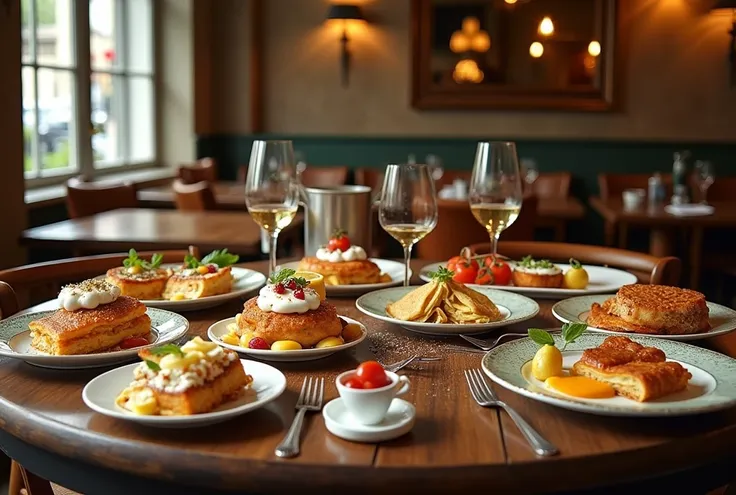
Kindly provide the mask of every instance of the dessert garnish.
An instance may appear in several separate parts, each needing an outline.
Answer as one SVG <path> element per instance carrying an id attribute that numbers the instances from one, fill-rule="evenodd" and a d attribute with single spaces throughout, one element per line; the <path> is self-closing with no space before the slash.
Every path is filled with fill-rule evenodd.
<path id="1" fill-rule="evenodd" d="M 338 250 L 345 252 L 351 247 L 351 242 L 348 236 L 347 237 L 347 232 L 339 228 L 333 232 L 333 233 L 328 242 L 328 248 L 330 252 Z"/>
<path id="2" fill-rule="evenodd" d="M 576 289 L 581 290 L 587 288 L 589 281 L 589 275 L 580 262 L 572 258 L 569 259 L 570 267 L 564 274 L 564 284 L 567 289 Z"/>
<path id="3" fill-rule="evenodd" d="M 283 269 L 269 277 L 269 284 L 261 289 L 256 303 L 260 309 L 267 312 L 272 311 L 278 313 L 301 313 L 319 308 L 321 300 L 316 291 L 307 287 L 309 281 L 300 277 L 294 277 L 295 269 Z"/>
<path id="4" fill-rule="evenodd" d="M 229 253 L 227 249 L 213 251 L 200 260 L 190 254 L 186 255 L 184 261 L 184 268 L 196 270 L 200 273 L 207 273 L 199 270 L 200 267 L 206 267 L 210 273 L 216 272 L 218 268 L 221 268 L 233 265 L 239 260 L 239 256 L 234 254 Z"/>
<path id="5" fill-rule="evenodd" d="M 517 263 L 517 266 L 527 269 L 543 269 L 541 270 L 549 269 L 553 269 L 557 268 L 555 264 L 546 259 L 538 260 L 534 260 L 531 255 L 527 255 L 523 259 Z"/>
<path id="6" fill-rule="evenodd" d="M 546 331 L 541 329 L 531 328 L 528 331 L 529 338 L 533 341 L 541 346 L 535 355 L 532 362 L 532 373 L 535 378 L 543 381 L 552 376 L 562 376 L 562 356 L 561 351 L 565 349 L 568 344 L 575 341 L 587 328 L 587 324 L 583 323 L 567 323 L 562 326 L 561 334 L 564 342 L 562 349 L 556 347 L 554 338 Z"/>
<path id="7" fill-rule="evenodd" d="M 101 305 L 112 303 L 120 296 L 121 290 L 116 286 L 100 279 L 91 279 L 75 284 L 69 284 L 63 287 L 58 296 L 58 300 L 61 307 L 68 311 L 76 311 L 80 309 L 94 309 Z"/>
<path id="8" fill-rule="evenodd" d="M 367 255 L 365 251 L 362 247 L 356 245 L 352 245 L 350 240 L 347 236 L 347 233 L 341 229 L 337 229 L 330 238 L 327 245 L 319 248 L 316 253 L 317 260 L 333 263 L 338 263 L 352 261 L 367 260 Z"/>
<path id="9" fill-rule="evenodd" d="M 439 267 L 437 271 L 430 273 L 432 280 L 428 283 L 413 290 L 397 301 L 387 305 L 386 313 L 394 318 L 405 321 L 458 324 L 469 324 L 486 323 L 501 320 L 503 317 L 497 307 L 488 297 L 453 280 L 453 272 L 444 267 Z"/>
<path id="10" fill-rule="evenodd" d="M 151 258 L 150 262 L 138 257 L 138 255 L 135 249 L 130 249 L 128 257 L 123 262 L 123 266 L 125 267 L 128 274 L 138 274 L 144 271 L 149 271 L 158 269 L 163 261 L 163 255 L 159 253 L 154 253 Z"/>

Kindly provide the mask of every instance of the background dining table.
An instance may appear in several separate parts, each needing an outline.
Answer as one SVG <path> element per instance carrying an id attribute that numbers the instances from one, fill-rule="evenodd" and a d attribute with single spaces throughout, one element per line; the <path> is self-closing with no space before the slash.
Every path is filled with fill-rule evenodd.
<path id="1" fill-rule="evenodd" d="M 193 212 L 139 208 L 121 208 L 86 217 L 67 220 L 25 230 L 21 236 L 21 242 L 30 248 L 42 247 L 65 248 L 80 251 L 103 249 L 108 252 L 123 251 L 133 248 L 140 250 L 160 250 L 181 248 L 191 244 L 197 245 L 202 252 L 225 248 L 240 255 L 261 253 L 261 229 L 246 212 L 217 211 L 213 212 Z M 298 239 L 299 227 L 303 226 L 303 216 L 300 212 L 280 237 Z"/>
<path id="2" fill-rule="evenodd" d="M 230 490 L 251 493 L 283 493 L 345 490 L 352 494 L 394 492 L 437 494 L 466 492 L 509 493 L 610 493 L 614 489 L 622 493 L 702 493 L 730 482 L 736 454 L 736 409 L 686 418 L 620 418 L 581 414 L 533 401 L 494 385 L 497 394 L 561 451 L 556 457 L 537 458 L 505 412 L 479 407 L 470 396 L 462 371 L 480 367 L 482 353 L 449 350 L 448 344 L 466 344 L 458 337 L 425 337 L 364 315 L 355 308 L 355 298 L 330 298 L 340 313 L 366 324 L 370 336 L 356 348 L 320 360 L 296 363 L 272 363 L 287 376 L 287 391 L 269 406 L 221 424 L 196 429 L 176 430 L 149 428 L 95 414 L 84 405 L 80 394 L 85 383 L 105 370 L 62 371 L 37 368 L 14 359 L 0 358 L 0 444 L 8 454 L 34 473 L 84 493 L 128 494 L 133 493 L 217 494 Z M 336 398 L 335 376 L 369 358 L 392 363 L 413 354 L 442 357 L 441 361 L 410 366 L 403 371 L 413 382 L 406 399 L 416 405 L 417 419 L 412 432 L 398 439 L 378 444 L 351 443 L 329 434 L 320 414 L 308 414 L 302 438 L 301 456 L 291 459 L 277 458 L 273 452 L 292 420 L 298 392 L 305 377 L 326 377 L 325 399 Z M 235 315 L 243 306 L 237 300 L 217 308 L 184 314 L 191 321 L 189 335 L 205 335 L 211 323 Z M 550 328 L 558 325 L 551 313 L 552 300 L 539 300 L 541 311 L 533 320 L 498 331 L 525 332 L 528 327 Z M 705 342 L 710 347 L 734 354 L 733 334 Z M 263 272 L 265 261 L 240 265 Z M 415 275 L 427 262 L 414 259 L 412 265 Z"/>

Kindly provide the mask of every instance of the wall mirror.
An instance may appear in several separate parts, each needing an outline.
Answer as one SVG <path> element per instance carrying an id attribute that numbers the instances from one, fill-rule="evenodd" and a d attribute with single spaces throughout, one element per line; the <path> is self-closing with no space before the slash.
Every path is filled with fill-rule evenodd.
<path id="1" fill-rule="evenodd" d="M 605 111 L 611 109 L 613 102 L 613 60 L 615 49 L 616 19 L 616 0 L 412 0 L 412 80 L 412 105 L 420 109 L 540 109 L 582 111 Z"/>

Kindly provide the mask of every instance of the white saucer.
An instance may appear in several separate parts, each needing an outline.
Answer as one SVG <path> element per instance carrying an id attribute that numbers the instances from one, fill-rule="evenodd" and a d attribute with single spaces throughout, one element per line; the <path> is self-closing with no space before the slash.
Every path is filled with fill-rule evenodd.
<path id="1" fill-rule="evenodd" d="M 347 410 L 341 398 L 338 397 L 326 404 L 322 411 L 327 430 L 333 434 L 346 440 L 357 442 L 376 443 L 397 438 L 409 432 L 414 425 L 416 413 L 415 407 L 411 403 L 398 398 L 394 398 L 384 419 L 381 423 L 369 426 L 358 423 Z"/>

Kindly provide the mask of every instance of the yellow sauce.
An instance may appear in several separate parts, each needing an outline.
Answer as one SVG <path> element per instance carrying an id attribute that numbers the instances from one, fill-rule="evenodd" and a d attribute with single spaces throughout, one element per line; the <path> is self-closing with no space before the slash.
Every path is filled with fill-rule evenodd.
<path id="1" fill-rule="evenodd" d="M 546 379 L 545 383 L 551 389 L 566 395 L 581 398 L 597 399 L 610 398 L 615 396 L 615 391 L 610 385 L 588 378 L 580 376 L 573 376 L 565 377 L 553 376 Z"/>

